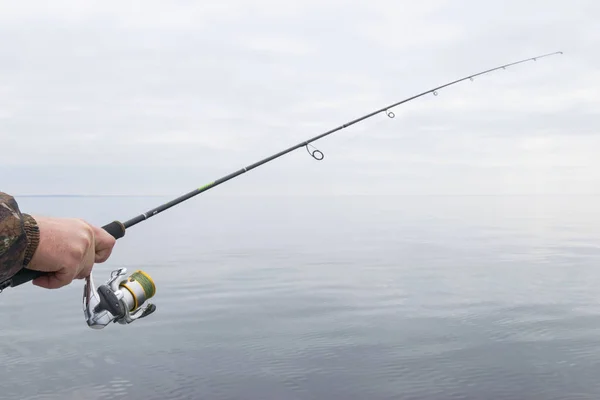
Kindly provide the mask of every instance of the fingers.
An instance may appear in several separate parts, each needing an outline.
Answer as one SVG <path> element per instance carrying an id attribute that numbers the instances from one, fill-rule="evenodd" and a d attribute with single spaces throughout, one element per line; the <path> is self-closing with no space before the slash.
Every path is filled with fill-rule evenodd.
<path id="1" fill-rule="evenodd" d="M 92 246 L 90 246 L 87 251 L 83 261 L 79 269 L 74 278 L 75 279 L 84 279 L 89 276 L 92 270 L 94 265 L 95 253 L 95 248 Z"/>
<path id="2" fill-rule="evenodd" d="M 90 274 L 92 270 L 92 268 L 86 268 L 80 272 L 73 278 L 76 279 L 83 279 L 87 278 Z"/>
<path id="3" fill-rule="evenodd" d="M 63 269 L 55 272 L 48 273 L 33 280 L 32 283 L 33 285 L 48 289 L 57 289 L 66 286 L 72 282 L 73 278 L 68 272 L 68 270 Z"/>
<path id="4" fill-rule="evenodd" d="M 40 228 L 40 241 L 35 254 L 28 266 L 31 269 L 45 272 L 46 274 L 33 280 L 34 285 L 48 289 L 56 289 L 68 285 L 75 279 L 84 279 L 89 276 L 95 263 L 105 262 L 111 255 L 116 239 L 103 229 L 92 225 L 81 219 L 48 218 L 38 217 L 37 221 Z"/>
<path id="5" fill-rule="evenodd" d="M 103 229 L 89 224 L 93 232 L 94 242 L 93 246 L 89 248 L 84 262 L 79 271 L 73 279 L 84 279 L 88 277 L 93 269 L 94 263 L 101 263 L 106 261 L 109 257 L 116 242 L 116 239 Z"/>
<path id="6" fill-rule="evenodd" d="M 89 254 L 80 266 L 78 270 L 66 269 L 62 269 L 37 278 L 32 281 L 33 284 L 37 286 L 49 289 L 57 289 L 69 284 L 76 279 L 84 279 L 89 276 L 93 268 L 94 262 L 92 261 L 94 256 L 93 248 L 87 253 Z"/>
<path id="7" fill-rule="evenodd" d="M 101 263 L 106 261 L 112 253 L 112 251 L 116 242 L 115 238 L 103 229 L 93 226 L 92 227 L 94 231 L 95 241 L 95 263 Z"/>
<path id="8" fill-rule="evenodd" d="M 95 255 L 95 263 L 102 263 L 106 261 L 108 259 L 112 252 L 111 249 L 107 249 L 109 250 L 104 250 L 98 251 Z"/>

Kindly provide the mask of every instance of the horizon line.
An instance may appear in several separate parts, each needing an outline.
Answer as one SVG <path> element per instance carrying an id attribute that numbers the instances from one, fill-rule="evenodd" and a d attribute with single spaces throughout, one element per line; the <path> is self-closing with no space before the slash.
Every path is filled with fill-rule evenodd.
<path id="1" fill-rule="evenodd" d="M 415 197 L 419 196 L 434 197 L 475 197 L 508 196 L 512 197 L 523 196 L 585 196 L 600 196 L 600 193 L 511 193 L 463 194 L 437 193 L 407 193 L 401 194 L 379 193 L 326 193 L 320 194 L 314 193 L 292 194 L 281 193 L 275 194 L 269 194 L 259 193 L 255 194 L 241 193 L 235 193 L 223 194 L 220 195 L 238 197 L 249 197 L 286 196 L 304 197 L 327 196 L 382 196 Z M 160 197 L 171 197 L 175 198 L 181 196 L 181 193 L 159 194 L 85 194 L 69 194 L 65 193 L 45 194 L 10 194 L 11 196 L 24 198 L 27 197 L 59 197 L 63 198 L 68 197 Z"/>

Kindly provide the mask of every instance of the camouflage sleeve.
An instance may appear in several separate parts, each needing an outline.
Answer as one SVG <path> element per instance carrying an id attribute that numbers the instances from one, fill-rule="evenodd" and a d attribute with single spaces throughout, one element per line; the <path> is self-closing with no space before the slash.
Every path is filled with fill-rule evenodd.
<path id="1" fill-rule="evenodd" d="M 7 194 L 0 192 L 0 283 L 9 279 L 29 263 L 39 243 L 39 230 L 35 219 L 31 216 L 20 211 L 17 203 L 13 197 Z"/>

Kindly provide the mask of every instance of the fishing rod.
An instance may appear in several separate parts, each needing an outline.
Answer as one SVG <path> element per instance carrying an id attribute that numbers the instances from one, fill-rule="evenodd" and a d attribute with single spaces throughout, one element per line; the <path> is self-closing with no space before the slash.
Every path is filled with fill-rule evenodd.
<path id="1" fill-rule="evenodd" d="M 138 270 L 126 278 L 126 269 L 122 268 L 113 272 L 110 279 L 96 290 L 91 275 L 86 280 L 84 291 L 84 310 L 88 324 L 91 328 L 101 328 L 112 322 L 129 323 L 138 318 L 143 317 L 155 311 L 155 307 L 152 303 L 145 307 L 140 306 L 153 296 L 156 289 L 153 281 L 145 272 Z M 317 161 L 323 160 L 324 154 L 314 147 L 311 143 L 380 113 L 385 112 L 389 118 L 394 118 L 395 114 L 390 109 L 430 93 L 437 96 L 439 90 L 453 85 L 468 79 L 472 81 L 475 77 L 525 62 L 532 61 L 558 54 L 563 54 L 562 50 L 513 62 L 496 67 L 461 78 L 415 95 L 372 112 L 295 145 L 218 179 L 137 216 L 124 222 L 116 220 L 102 227 L 117 240 L 125 235 L 127 229 L 195 196 L 215 187 L 249 171 L 302 147 L 306 147 L 309 154 Z M 22 269 L 13 277 L 0 284 L 0 291 L 8 287 L 15 287 L 41 276 L 47 273 L 26 269 Z M 309 146 L 315 150 L 310 151 Z"/>

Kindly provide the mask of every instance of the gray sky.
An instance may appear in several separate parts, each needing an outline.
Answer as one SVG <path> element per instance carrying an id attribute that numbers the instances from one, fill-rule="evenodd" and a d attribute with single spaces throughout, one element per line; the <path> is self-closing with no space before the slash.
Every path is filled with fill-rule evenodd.
<path id="1" fill-rule="evenodd" d="M 394 1 L 238 0 L 202 1 L 0 1 L 0 127 L 2 190 L 14 194 L 55 193 L 118 194 L 180 194 L 366 113 L 451 80 L 501 64 L 559 50 L 565 54 L 520 65 L 468 81 L 398 107 L 395 120 L 381 114 L 314 144 L 325 153 L 325 161 L 317 162 L 301 149 L 213 190 L 222 194 L 328 194 L 332 193 L 459 194 L 599 193 L 600 171 L 600 31 L 600 1 Z"/>

